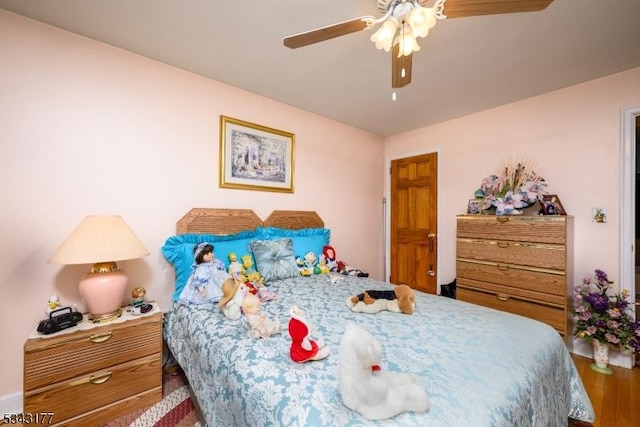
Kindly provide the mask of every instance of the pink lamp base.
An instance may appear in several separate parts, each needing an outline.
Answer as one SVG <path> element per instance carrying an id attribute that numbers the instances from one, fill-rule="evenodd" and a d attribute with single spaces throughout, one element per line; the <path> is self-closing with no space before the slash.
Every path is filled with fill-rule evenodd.
<path id="1" fill-rule="evenodd" d="M 121 315 L 121 309 L 128 283 L 128 278 L 121 270 L 102 273 L 88 273 L 79 283 L 79 292 L 83 298 L 90 315 L 89 320 L 96 322 L 113 320 Z"/>

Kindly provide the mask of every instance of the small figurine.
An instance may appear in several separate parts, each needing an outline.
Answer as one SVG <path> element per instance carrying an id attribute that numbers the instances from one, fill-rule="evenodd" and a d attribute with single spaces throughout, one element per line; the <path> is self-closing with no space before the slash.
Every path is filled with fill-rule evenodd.
<path id="1" fill-rule="evenodd" d="M 61 308 L 60 299 L 57 295 L 52 295 L 49 299 L 47 308 L 45 312 L 46 316 L 48 317 L 51 312 L 56 309 Z"/>
<path id="2" fill-rule="evenodd" d="M 295 305 L 290 311 L 291 317 L 288 326 L 289 333 L 292 340 L 290 350 L 290 357 L 295 362 L 301 363 L 311 361 L 320 360 L 330 355 L 330 349 L 326 347 L 322 339 L 315 340 L 311 338 L 311 328 L 306 320 L 304 312 Z"/>
<path id="3" fill-rule="evenodd" d="M 131 294 L 132 298 L 132 305 L 133 307 L 137 307 L 143 305 L 145 302 L 144 298 L 146 294 L 146 292 L 145 288 L 141 287 L 137 287 L 133 289 Z"/>
<path id="4" fill-rule="evenodd" d="M 228 254 L 229 263 L 228 272 L 235 280 L 242 282 L 246 281 L 243 271 L 243 265 L 238 261 L 237 256 L 233 251 Z"/>
<path id="5" fill-rule="evenodd" d="M 260 303 L 260 299 L 255 295 L 248 293 L 244 298 L 242 305 L 242 310 L 245 316 L 249 330 L 249 336 L 256 339 L 269 337 L 282 332 L 282 327 L 280 322 L 278 319 L 272 320 L 267 318 L 265 314 L 259 311 Z"/>

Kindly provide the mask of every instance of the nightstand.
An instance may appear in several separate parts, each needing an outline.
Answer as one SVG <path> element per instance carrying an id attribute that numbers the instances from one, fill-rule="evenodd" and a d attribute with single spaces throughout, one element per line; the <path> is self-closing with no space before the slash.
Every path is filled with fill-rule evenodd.
<path id="1" fill-rule="evenodd" d="M 85 319 L 76 326 L 47 337 L 30 337 L 24 344 L 24 414 L 54 414 L 48 425 L 96 425 L 158 402 L 162 397 L 162 313 L 154 303 L 154 310 L 144 315 L 134 316 L 126 312 L 121 319 L 105 324 L 92 324 Z"/>

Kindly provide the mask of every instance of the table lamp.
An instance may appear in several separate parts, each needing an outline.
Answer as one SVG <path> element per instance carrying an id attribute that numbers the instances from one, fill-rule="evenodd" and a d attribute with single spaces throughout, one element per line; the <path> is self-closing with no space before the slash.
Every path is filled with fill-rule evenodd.
<path id="1" fill-rule="evenodd" d="M 135 259 L 149 255 L 149 251 L 137 237 L 121 216 L 113 215 L 108 216 L 90 215 L 83 220 L 48 260 L 51 263 L 67 265 L 84 264 L 93 264 L 92 270 L 79 281 L 79 291 L 86 305 L 89 315 L 89 320 L 96 322 L 109 321 L 118 318 L 121 314 L 121 309 L 125 294 L 127 290 L 128 279 L 124 272 L 118 269 L 116 261 Z"/>

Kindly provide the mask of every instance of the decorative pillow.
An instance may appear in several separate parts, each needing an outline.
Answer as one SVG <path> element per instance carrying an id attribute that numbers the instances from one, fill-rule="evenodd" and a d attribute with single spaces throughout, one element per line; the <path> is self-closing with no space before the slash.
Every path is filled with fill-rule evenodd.
<path id="1" fill-rule="evenodd" d="M 295 259 L 292 240 L 287 238 L 272 240 L 255 240 L 249 243 L 256 262 L 256 267 L 258 271 L 264 278 L 265 282 L 299 276 L 299 271 Z"/>
<path id="2" fill-rule="evenodd" d="M 194 261 L 193 249 L 198 243 L 203 242 L 211 243 L 214 247 L 214 253 L 216 258 L 222 260 L 225 264 L 225 268 L 229 267 L 228 253 L 235 252 L 239 259 L 244 254 L 250 254 L 251 250 L 249 246 L 250 241 L 263 236 L 259 230 L 253 230 L 230 235 L 190 234 L 185 234 L 173 236 L 167 239 L 162 249 L 165 258 L 173 265 L 175 273 L 175 291 L 173 295 L 173 302 L 177 300 L 191 273 L 191 267 Z"/>
<path id="3" fill-rule="evenodd" d="M 259 229 L 261 233 L 269 239 L 286 238 L 290 238 L 292 241 L 294 254 L 297 256 L 304 256 L 307 252 L 312 252 L 317 256 L 321 255 L 323 246 L 328 245 L 330 240 L 330 230 L 326 228 L 308 228 L 296 230 L 290 230 L 274 227 L 263 227 Z"/>

